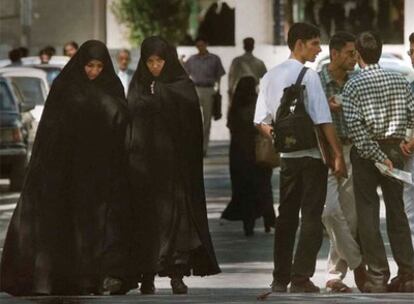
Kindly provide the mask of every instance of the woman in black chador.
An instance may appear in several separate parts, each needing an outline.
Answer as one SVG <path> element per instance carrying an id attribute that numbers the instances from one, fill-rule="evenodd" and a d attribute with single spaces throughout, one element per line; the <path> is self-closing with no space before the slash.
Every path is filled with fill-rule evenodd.
<path id="1" fill-rule="evenodd" d="M 175 48 L 159 37 L 150 37 L 143 42 L 141 48 L 141 57 L 131 83 L 128 98 L 128 102 L 132 118 L 132 124 L 129 161 L 130 171 L 130 179 L 137 226 L 135 240 L 138 264 L 136 268 L 142 275 L 141 293 L 154 293 L 154 274 L 171 277 L 171 285 L 174 293 L 187 293 L 187 288 L 182 279 L 190 274 L 202 276 L 220 273 L 209 233 L 203 178 L 202 121 L 198 98 L 193 84 L 179 62 Z"/>
<path id="2" fill-rule="evenodd" d="M 126 103 L 121 82 L 116 75 L 106 46 L 101 41 L 92 41 L 85 42 L 76 54 L 68 63 L 54 82 L 46 102 L 44 111 L 37 133 L 30 162 L 23 189 L 8 230 L 1 263 L 1 290 L 16 296 L 31 295 L 99 294 L 102 277 L 102 259 L 107 235 L 111 235 L 110 226 L 106 220 L 112 206 L 126 201 L 125 161 L 124 145 L 126 125 Z"/>
<path id="3" fill-rule="evenodd" d="M 229 220 L 242 220 L 244 231 L 246 236 L 252 235 L 254 231 L 255 219 L 259 217 L 263 216 L 266 233 L 270 231 L 270 227 L 275 225 L 275 213 L 273 207 L 273 201 L 271 181 L 272 169 L 258 166 L 255 160 L 255 139 L 258 133 L 252 122 L 253 120 L 257 97 L 256 88 L 256 80 L 252 77 L 243 77 L 238 82 L 232 104 L 229 111 L 228 118 L 228 127 L 231 133 L 230 154 L 230 171 L 232 186 L 232 198 L 226 209 L 222 212 L 222 218 Z"/>

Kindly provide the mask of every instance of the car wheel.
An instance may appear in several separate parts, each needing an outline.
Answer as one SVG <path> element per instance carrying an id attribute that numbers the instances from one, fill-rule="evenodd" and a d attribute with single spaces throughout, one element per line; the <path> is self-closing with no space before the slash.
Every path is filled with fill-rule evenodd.
<path id="1" fill-rule="evenodd" d="M 21 191 L 23 186 L 26 168 L 28 162 L 26 157 L 24 157 L 13 165 L 10 176 L 10 191 Z"/>

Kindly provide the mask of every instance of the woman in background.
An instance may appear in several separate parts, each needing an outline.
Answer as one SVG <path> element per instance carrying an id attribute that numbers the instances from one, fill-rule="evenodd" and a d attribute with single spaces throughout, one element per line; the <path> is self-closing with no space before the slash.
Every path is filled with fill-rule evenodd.
<path id="1" fill-rule="evenodd" d="M 232 104 L 229 110 L 227 127 L 230 129 L 231 138 L 229 158 L 230 156 L 230 172 L 232 184 L 232 199 L 226 208 L 223 212 L 221 218 L 229 220 L 239 220 L 243 221 L 243 228 L 246 236 L 250 236 L 254 234 L 255 219 L 263 216 L 264 220 L 265 231 L 269 233 L 270 227 L 274 227 L 275 219 L 275 213 L 273 207 L 273 198 L 271 182 L 272 173 L 272 169 L 258 166 L 256 163 L 255 152 L 255 141 L 258 133 L 252 122 L 257 98 L 255 78 L 251 76 L 241 77 L 236 87 Z"/>

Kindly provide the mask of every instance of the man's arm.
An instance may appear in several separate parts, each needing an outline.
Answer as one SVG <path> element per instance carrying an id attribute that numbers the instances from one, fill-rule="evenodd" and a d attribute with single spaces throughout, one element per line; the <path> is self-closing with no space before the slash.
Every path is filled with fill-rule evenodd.
<path id="1" fill-rule="evenodd" d="M 329 144 L 333 151 L 334 155 L 334 175 L 338 177 L 347 177 L 347 172 L 344 158 L 343 153 L 342 146 L 339 141 L 336 132 L 334 125 L 331 123 L 327 123 L 321 124 L 319 126 L 326 138 Z"/>

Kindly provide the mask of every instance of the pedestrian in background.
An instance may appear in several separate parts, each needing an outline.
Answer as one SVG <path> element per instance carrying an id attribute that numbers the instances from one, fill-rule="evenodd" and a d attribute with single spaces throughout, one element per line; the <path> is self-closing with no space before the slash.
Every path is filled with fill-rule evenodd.
<path id="1" fill-rule="evenodd" d="M 39 51 L 39 55 L 40 63 L 43 64 L 48 64 L 52 56 L 50 52 L 45 49 L 43 49 Z"/>
<path id="2" fill-rule="evenodd" d="M 133 231 L 132 245 L 137 263 L 135 270 L 142 274 L 141 294 L 155 293 L 154 274 L 170 277 L 173 294 L 185 294 L 188 289 L 183 280 L 184 276 L 195 275 L 199 276 L 212 275 L 220 272 L 212 245 L 208 226 L 203 176 L 203 165 L 202 124 L 200 108 L 194 86 L 179 61 L 176 50 L 160 37 L 151 37 L 144 40 L 141 47 L 141 57 L 131 83 L 128 98 L 128 102 L 133 121 L 130 135 L 129 176 L 133 197 L 133 213 L 136 225 Z"/>
<path id="3" fill-rule="evenodd" d="M 55 81 L 48 96 L 38 129 L 22 192 L 9 226 L 2 254 L 0 277 L 0 290 L 16 296 L 51 295 L 84 295 L 101 293 L 102 278 L 105 274 L 104 251 L 111 226 L 106 219 L 113 207 L 126 202 L 127 188 L 124 144 L 126 124 L 126 105 L 122 85 L 116 75 L 106 46 L 100 41 L 92 40 L 84 43 L 77 54 L 69 61 Z"/>
<path id="4" fill-rule="evenodd" d="M 290 292 L 319 292 L 320 290 L 310 279 L 314 274 L 317 256 L 323 240 L 321 216 L 326 198 L 327 178 L 328 170 L 322 160 L 320 152 L 315 144 L 314 148 L 285 153 L 281 153 L 280 194 L 279 214 L 276 220 L 274 250 L 274 266 L 272 288 L 272 292 L 287 292 L 287 286 L 291 281 Z M 267 72 L 260 84 L 260 90 L 256 106 L 254 122 L 263 135 L 272 138 L 272 122 L 280 105 L 280 101 L 286 88 L 297 82 L 299 76 L 306 72 L 302 82 L 306 90 L 305 108 L 314 125 L 319 127 L 326 137 L 329 144 L 334 152 L 335 164 L 334 174 L 339 177 L 346 176 L 346 170 L 341 148 L 332 121 L 329 107 L 318 74 L 310 69 L 304 71 L 304 64 L 308 61 L 313 62 L 320 51 L 320 30 L 312 25 L 304 23 L 295 23 L 288 31 L 288 45 L 291 52 L 290 58 Z M 299 212 L 301 212 L 301 222 L 299 238 L 293 260 L 294 245 L 299 222 Z"/>
<path id="5" fill-rule="evenodd" d="M 243 221 L 243 229 L 246 236 L 251 236 L 254 232 L 255 220 L 262 216 L 264 220 L 265 231 L 270 233 L 270 227 L 274 227 L 275 219 L 275 214 L 273 206 L 273 197 L 271 181 L 272 173 L 272 168 L 261 167 L 256 163 L 255 148 L 256 139 L 258 132 L 252 122 L 254 115 L 257 97 L 256 89 L 257 83 L 257 79 L 252 76 L 247 76 L 239 79 L 234 95 L 233 101 L 229 109 L 227 125 L 230 131 L 231 136 L 229 157 L 230 161 L 230 174 L 232 185 L 232 197 L 230 202 L 220 217 L 229 220 L 239 220 Z"/>
<path id="6" fill-rule="evenodd" d="M 341 103 L 340 95 L 345 84 L 349 79 L 349 75 L 354 69 L 356 63 L 355 36 L 346 32 L 338 32 L 332 36 L 329 43 L 330 57 L 330 63 L 323 66 L 319 74 L 322 86 L 326 95 L 331 111 L 332 119 L 343 148 L 344 158 L 347 166 L 348 178 L 338 180 L 330 169 L 328 179 L 327 194 L 325 206 L 322 216 L 322 220 L 330 239 L 330 247 L 328 259 L 328 272 L 326 286 L 329 291 L 336 292 L 350 292 L 352 291 L 343 281 L 347 272 L 348 267 L 354 271 L 355 278 L 358 287 L 362 273 L 362 257 L 360 248 L 357 242 L 357 222 L 350 157 L 351 141 L 349 138 Z"/>
<path id="7" fill-rule="evenodd" d="M 243 45 L 245 52 L 244 54 L 233 59 L 232 63 L 229 70 L 228 83 L 228 90 L 231 103 L 232 101 L 232 97 L 236 89 L 236 86 L 241 78 L 247 76 L 253 76 L 256 80 L 257 85 L 260 80 L 267 71 L 266 67 L 263 61 L 259 59 L 253 55 L 254 45 L 255 42 L 253 38 L 248 37 L 243 40 Z"/>
<path id="8" fill-rule="evenodd" d="M 13 50 L 9 51 L 8 56 L 11 63 L 7 65 L 7 67 L 11 67 L 20 66 L 22 65 L 22 59 L 21 61 L 22 56 L 21 51 L 17 48 L 15 49 L 11 49 Z"/>
<path id="9" fill-rule="evenodd" d="M 413 241 L 414 245 L 414 185 L 405 184 L 404 193 L 405 208 L 410 227 Z M 405 170 L 409 172 L 414 176 L 414 155 L 409 155 L 405 166 Z M 409 37 L 410 48 L 408 54 L 410 57 L 413 68 L 414 68 L 414 32 Z M 411 129 L 407 130 L 407 135 L 406 141 L 414 137 L 414 126 L 412 126 Z M 411 84 L 411 88 L 414 93 L 414 80 Z M 412 150 L 410 154 L 414 154 L 414 148 Z M 406 151 L 409 152 L 411 151 Z"/>
<path id="10" fill-rule="evenodd" d="M 360 73 L 347 82 L 343 90 L 343 107 L 346 123 L 353 146 L 351 150 L 351 157 L 358 224 L 358 233 L 364 261 L 368 267 L 366 274 L 366 281 L 361 288 L 362 292 L 414 291 L 414 254 L 409 225 L 404 209 L 403 192 L 403 184 L 396 180 L 382 175 L 375 163 L 384 164 L 390 171 L 394 168 L 403 169 L 405 162 L 400 146 L 405 137 L 407 128 L 414 125 L 414 95 L 407 80 L 399 74 L 383 70 L 378 64 L 382 51 L 382 42 L 380 37 L 372 32 L 364 32 L 358 35 L 355 43 L 358 56 L 358 63 L 361 69 Z M 390 277 L 390 271 L 384 243 L 380 231 L 380 203 L 377 191 L 377 186 L 381 186 L 385 204 L 386 212 L 387 230 L 394 259 L 398 266 L 398 274 L 387 288 L 387 283 Z"/>
<path id="11" fill-rule="evenodd" d="M 129 66 L 131 59 L 130 51 L 126 49 L 122 49 L 117 52 L 116 58 L 117 64 L 117 74 L 120 79 L 124 89 L 126 96 L 128 92 L 129 85 L 133 76 L 134 70 L 130 69 L 129 70 Z"/>
<path id="12" fill-rule="evenodd" d="M 220 57 L 209 52 L 207 48 L 208 44 L 207 40 L 202 37 L 197 37 L 195 41 L 196 48 L 198 49 L 198 54 L 192 55 L 184 64 L 185 69 L 194 83 L 198 95 L 203 117 L 203 136 L 204 140 L 203 145 L 203 155 L 206 156 L 209 142 L 213 104 L 213 96 L 220 91 L 220 79 L 225 73 Z"/>
<path id="13" fill-rule="evenodd" d="M 66 56 L 70 57 L 70 58 L 74 56 L 78 49 L 79 48 L 77 43 L 74 41 L 70 41 L 66 43 L 65 42 L 63 49 L 63 54 Z"/>

